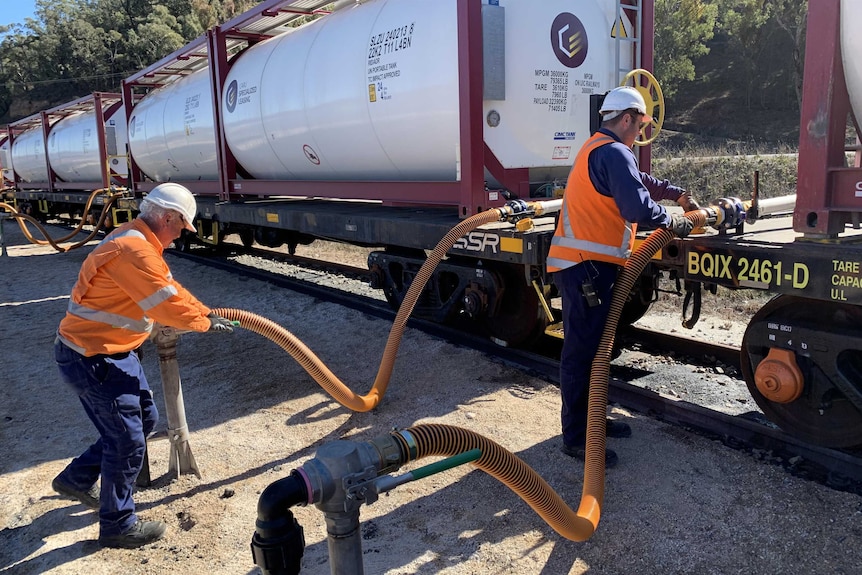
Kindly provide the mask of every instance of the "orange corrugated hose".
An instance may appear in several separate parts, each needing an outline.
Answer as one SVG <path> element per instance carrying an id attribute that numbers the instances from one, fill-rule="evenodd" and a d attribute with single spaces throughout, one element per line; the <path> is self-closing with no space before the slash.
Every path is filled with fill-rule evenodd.
<path id="1" fill-rule="evenodd" d="M 120 195 L 110 193 L 108 200 L 104 205 L 98 222 L 88 236 L 75 244 L 67 246 L 59 246 L 60 243 L 68 240 L 78 234 L 82 229 L 85 223 L 84 217 L 75 229 L 65 236 L 58 238 L 51 238 L 47 231 L 38 220 L 26 214 L 17 211 L 15 207 L 4 202 L 0 202 L 0 208 L 9 212 L 12 217 L 16 219 L 27 240 L 36 245 L 50 245 L 59 252 L 63 252 L 75 249 L 85 245 L 97 235 L 102 227 L 112 206 L 118 199 Z M 113 192 L 109 187 L 92 191 L 82 213 L 87 214 L 95 198 L 99 194 Z M 25 221 L 33 224 L 46 239 L 40 240 L 34 237 L 27 228 Z"/>
<path id="2" fill-rule="evenodd" d="M 393 322 L 374 384 L 368 394 L 363 396 L 353 392 L 332 373 L 310 349 L 287 330 L 267 319 L 247 311 L 223 308 L 212 311 L 231 321 L 238 321 L 242 327 L 270 339 L 291 355 L 333 399 L 348 409 L 359 412 L 366 412 L 377 406 L 383 398 L 390 380 L 398 349 L 409 317 L 421 292 L 435 268 L 456 241 L 477 227 L 500 219 L 500 211 L 488 210 L 464 220 L 450 230 L 438 243 L 421 267 L 409 288 Z"/>
<path id="3" fill-rule="evenodd" d="M 636 281 L 654 254 L 666 246 L 676 236 L 668 229 L 662 228 L 653 232 L 633 254 L 626 263 L 614 287 L 610 308 L 597 353 L 591 365 L 584 482 L 581 506 L 578 514 L 586 513 L 594 527 L 598 524 L 604 492 L 606 432 L 606 419 L 610 363 L 616 330 L 624 304 Z M 685 214 L 695 229 L 706 225 L 706 214 L 698 209 Z"/>
<path id="4" fill-rule="evenodd" d="M 627 262 L 614 288 L 609 315 L 591 368 L 584 481 L 580 505 L 576 514 L 538 474 L 516 456 L 492 441 L 469 430 L 445 425 L 419 425 L 406 430 L 415 439 L 416 459 L 433 455 L 455 455 L 474 448 L 482 449 L 482 456 L 474 464 L 505 484 L 517 494 L 560 535 L 573 541 L 585 541 L 594 533 L 599 523 L 604 494 L 606 427 L 606 416 L 610 361 L 616 329 L 624 303 L 636 280 L 653 255 L 669 243 L 675 236 L 669 229 L 659 229 L 650 235 Z M 347 388 L 306 346 L 287 330 L 267 319 L 242 310 L 222 308 L 213 312 L 273 341 L 294 357 L 318 383 L 339 403 L 354 411 L 367 411 L 375 407 L 385 394 L 402 334 L 419 294 L 439 261 L 457 240 L 474 228 L 498 219 L 500 214 L 492 209 L 462 221 L 444 237 L 420 269 L 396 316 L 373 388 L 367 396 L 358 396 Z M 693 211 L 686 214 L 696 228 L 706 224 L 706 215 L 700 211 Z M 411 452 L 411 446 L 406 445 L 403 436 L 395 434 L 407 454 Z"/>

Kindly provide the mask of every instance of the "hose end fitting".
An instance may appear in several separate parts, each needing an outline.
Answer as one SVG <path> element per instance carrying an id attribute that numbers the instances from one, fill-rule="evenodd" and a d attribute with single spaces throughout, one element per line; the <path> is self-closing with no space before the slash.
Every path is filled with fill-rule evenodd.
<path id="1" fill-rule="evenodd" d="M 300 565 L 305 546 L 304 533 L 302 528 L 295 519 L 289 509 L 292 505 L 305 505 L 309 498 L 308 487 L 302 474 L 295 470 L 290 475 L 269 485 L 260 496 L 258 503 L 258 515 L 251 544 L 251 549 L 254 563 L 260 567 L 263 575 L 291 575 L 300 573 Z"/>
<path id="2" fill-rule="evenodd" d="M 300 573 L 301 561 L 305 547 L 304 532 L 290 511 L 285 510 L 280 522 L 281 526 L 277 533 L 270 528 L 270 537 L 263 537 L 259 531 L 254 532 L 251 547 L 254 563 L 260 568 L 263 575 L 296 575 Z"/>

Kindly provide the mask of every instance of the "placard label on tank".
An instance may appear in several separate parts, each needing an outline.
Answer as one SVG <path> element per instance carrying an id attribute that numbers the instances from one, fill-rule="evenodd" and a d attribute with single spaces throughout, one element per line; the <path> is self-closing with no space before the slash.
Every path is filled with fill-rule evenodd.
<path id="1" fill-rule="evenodd" d="M 369 40 L 367 77 L 370 102 L 383 101 L 391 99 L 390 86 L 402 75 L 396 58 L 399 53 L 412 47 L 415 22 L 411 22 L 376 34 L 372 34 Z"/>
<path id="2" fill-rule="evenodd" d="M 535 69 L 533 83 L 533 104 L 539 106 L 546 107 L 548 112 L 566 112 L 568 108 L 569 71 L 560 70 Z"/>

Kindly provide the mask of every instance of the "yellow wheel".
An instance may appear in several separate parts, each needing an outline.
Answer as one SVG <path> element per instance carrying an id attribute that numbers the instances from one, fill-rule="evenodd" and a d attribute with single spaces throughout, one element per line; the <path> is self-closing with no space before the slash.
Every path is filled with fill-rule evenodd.
<path id="1" fill-rule="evenodd" d="M 648 145 L 654 141 L 662 128 L 665 114 L 665 106 L 663 94 L 659 84 L 655 77 L 645 69 L 635 69 L 628 73 L 624 78 L 620 86 L 631 86 L 640 92 L 645 102 L 647 114 L 654 118 L 651 122 L 643 126 L 638 137 L 634 143 L 639 146 Z"/>

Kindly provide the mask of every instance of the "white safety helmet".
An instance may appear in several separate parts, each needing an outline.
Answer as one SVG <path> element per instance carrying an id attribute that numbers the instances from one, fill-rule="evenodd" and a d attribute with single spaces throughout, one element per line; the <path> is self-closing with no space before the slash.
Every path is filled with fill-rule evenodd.
<path id="1" fill-rule="evenodd" d="M 197 211 L 195 198 L 187 188 L 179 184 L 171 182 L 166 182 L 158 185 L 151 190 L 143 199 L 144 202 L 150 202 L 163 208 L 176 211 L 183 215 L 186 229 L 193 232 L 196 230 L 193 224 Z"/>
<path id="2" fill-rule="evenodd" d="M 636 88 L 628 86 L 623 86 L 612 89 L 606 96 L 599 111 L 602 116 L 603 120 L 610 120 L 617 116 L 626 110 L 633 109 L 645 115 L 644 122 L 651 122 L 652 118 L 647 112 L 645 101 L 642 95 Z"/>

